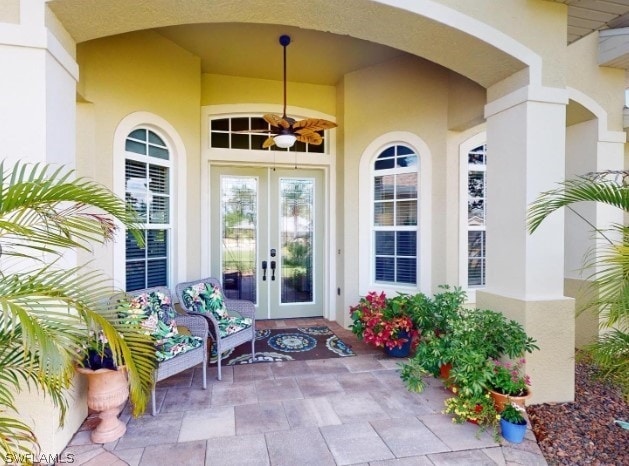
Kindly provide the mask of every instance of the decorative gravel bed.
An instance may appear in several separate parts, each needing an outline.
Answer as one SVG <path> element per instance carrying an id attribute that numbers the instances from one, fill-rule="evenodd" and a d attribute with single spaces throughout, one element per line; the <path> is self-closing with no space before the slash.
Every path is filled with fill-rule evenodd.
<path id="1" fill-rule="evenodd" d="M 629 408 L 618 390 L 593 379 L 594 367 L 584 363 L 577 363 L 575 376 L 576 388 L 575 402 L 560 404 L 541 404 L 527 407 L 527 412 L 539 445 L 549 465 L 565 464 L 570 465 L 629 465 L 629 431 L 614 423 L 615 419 L 629 422 Z"/>

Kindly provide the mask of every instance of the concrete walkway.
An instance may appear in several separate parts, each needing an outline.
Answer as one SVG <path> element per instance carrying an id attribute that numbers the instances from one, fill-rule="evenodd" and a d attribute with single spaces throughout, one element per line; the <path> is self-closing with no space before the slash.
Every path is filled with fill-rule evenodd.
<path id="1" fill-rule="evenodd" d="M 155 418 L 149 414 L 131 420 L 128 405 L 120 416 L 127 424 L 127 433 L 120 439 L 110 444 L 92 444 L 89 430 L 95 420 L 89 418 L 64 452 L 74 454 L 74 465 L 217 465 L 399 465 L 546 465 L 530 429 L 523 444 L 496 443 L 488 433 L 476 436 L 477 427 L 471 424 L 453 424 L 450 416 L 440 414 L 449 395 L 439 380 L 431 379 L 422 394 L 409 393 L 396 372 L 398 360 L 385 357 L 382 351 L 362 344 L 350 332 L 320 318 L 280 321 L 260 321 L 258 328 L 327 325 L 358 354 L 354 357 L 321 360 L 264 363 L 223 368 L 223 381 L 216 380 L 216 369 L 208 372 L 208 390 L 202 390 L 198 367 L 161 382 L 157 386 L 159 413 Z"/>

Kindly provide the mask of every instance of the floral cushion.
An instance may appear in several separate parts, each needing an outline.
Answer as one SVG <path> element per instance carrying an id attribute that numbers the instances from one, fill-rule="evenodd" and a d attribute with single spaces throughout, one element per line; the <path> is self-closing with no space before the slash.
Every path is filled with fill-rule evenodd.
<path id="1" fill-rule="evenodd" d="M 237 317 L 229 315 L 225 306 L 222 294 L 218 287 L 213 287 L 211 284 L 202 282 L 191 286 L 185 289 L 182 294 L 182 298 L 186 307 L 200 313 L 206 314 L 210 311 L 217 322 L 218 322 L 220 337 L 225 337 L 252 326 L 252 318 Z"/>
<path id="2" fill-rule="evenodd" d="M 182 294 L 182 298 L 186 307 L 200 313 L 204 314 L 211 312 L 216 320 L 224 319 L 229 317 L 224 303 L 222 294 L 218 287 L 214 287 L 210 284 L 201 282 L 185 289 Z"/>
<path id="3" fill-rule="evenodd" d="M 141 321 L 142 327 L 155 338 L 157 360 L 161 362 L 172 358 L 178 354 L 184 353 L 202 345 L 202 338 L 179 333 L 177 327 L 175 319 L 176 314 L 171 305 L 170 298 L 165 294 L 153 291 L 153 292 L 141 294 L 131 299 L 128 314 L 136 316 L 144 314 L 146 318 Z"/>
<path id="4" fill-rule="evenodd" d="M 218 320 L 220 336 L 222 338 L 237 332 L 244 329 L 251 327 L 252 323 L 252 319 L 240 317 L 229 316 L 226 318 Z"/>

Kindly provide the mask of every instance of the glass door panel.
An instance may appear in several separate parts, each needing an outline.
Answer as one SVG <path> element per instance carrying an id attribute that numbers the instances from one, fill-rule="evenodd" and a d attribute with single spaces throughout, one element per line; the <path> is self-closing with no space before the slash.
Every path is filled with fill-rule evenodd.
<path id="1" fill-rule="evenodd" d="M 257 287 L 256 283 L 257 259 L 257 254 L 258 194 L 258 179 L 254 177 L 222 176 L 221 181 L 221 202 L 222 280 L 225 296 L 234 299 L 244 299 L 257 303 Z"/>
<path id="2" fill-rule="evenodd" d="M 314 211 L 314 179 L 280 179 L 281 212 L 280 231 L 282 259 L 281 264 L 281 303 L 313 302 L 313 261 Z"/>

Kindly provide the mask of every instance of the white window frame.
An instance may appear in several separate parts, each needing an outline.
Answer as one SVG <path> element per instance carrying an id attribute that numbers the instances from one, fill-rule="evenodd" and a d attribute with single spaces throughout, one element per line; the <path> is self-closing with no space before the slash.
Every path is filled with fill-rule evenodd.
<path id="1" fill-rule="evenodd" d="M 468 233 L 470 230 L 468 223 L 468 198 L 469 194 L 468 181 L 469 171 L 468 156 L 470 151 L 479 146 L 486 144 L 487 140 L 487 136 L 485 130 L 471 137 L 459 145 L 459 164 L 460 172 L 459 203 L 460 207 L 459 224 L 459 283 L 462 288 L 466 290 L 468 303 L 476 303 L 476 290 L 481 290 L 485 287 L 476 287 L 470 288 L 468 282 L 468 262 L 469 258 L 468 243 Z M 485 255 L 485 267 L 487 267 L 487 261 Z M 474 228 L 474 230 L 481 230 L 481 228 Z M 485 239 L 487 246 L 487 235 Z M 482 229 L 486 231 L 486 227 Z"/>
<path id="2" fill-rule="evenodd" d="M 359 294 L 363 296 L 370 291 L 383 291 L 388 295 L 394 296 L 398 291 L 408 293 L 431 293 L 431 241 L 432 219 L 431 209 L 432 175 L 431 153 L 426 143 L 416 135 L 409 132 L 397 131 L 384 134 L 377 138 L 369 144 L 361 156 L 359 170 L 359 255 L 358 259 L 359 281 Z M 387 148 L 396 145 L 406 146 L 412 149 L 418 157 L 418 210 L 417 239 L 418 243 L 417 260 L 417 285 L 405 286 L 401 284 L 389 284 L 375 281 L 373 260 L 375 256 L 373 216 L 373 179 L 375 172 L 373 166 L 376 159 L 381 152 Z"/>
<path id="3" fill-rule="evenodd" d="M 128 159 L 168 166 L 170 178 L 170 222 L 166 228 L 169 232 L 167 281 L 169 285 L 185 280 L 186 262 L 186 256 L 185 241 L 178 240 L 186 236 L 186 194 L 185 189 L 179 192 L 178 186 L 186 186 L 185 180 L 186 172 L 186 153 L 183 141 L 173 126 L 164 119 L 154 114 L 147 112 L 136 112 L 125 117 L 118 125 L 114 134 L 113 187 L 114 193 L 123 199 L 125 198 L 125 164 Z M 169 161 L 126 151 L 125 144 L 128 135 L 136 129 L 146 129 L 154 132 L 164 141 L 169 151 Z M 113 271 L 114 287 L 126 290 L 126 230 L 119 224 L 120 228 L 114 248 L 114 264 Z M 166 224 L 152 225 L 159 229 L 164 229 Z"/>

